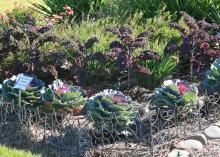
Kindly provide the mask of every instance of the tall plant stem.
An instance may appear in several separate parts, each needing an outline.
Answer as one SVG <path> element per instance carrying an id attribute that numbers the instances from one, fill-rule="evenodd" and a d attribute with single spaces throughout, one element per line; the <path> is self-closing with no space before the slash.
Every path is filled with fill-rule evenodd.
<path id="1" fill-rule="evenodd" d="M 190 79 L 192 82 L 193 76 L 193 68 L 194 64 L 193 66 L 194 58 L 194 51 L 195 53 L 194 47 L 191 51 L 190 62 Z"/>
<path id="2" fill-rule="evenodd" d="M 131 63 L 132 65 L 130 58 L 131 60 L 131 53 L 129 49 L 128 52 L 129 59 L 127 60 L 129 60 L 128 67 L 128 76 L 127 80 L 128 84 L 128 89 L 130 89 L 131 85 L 131 77 L 132 67 Z"/>

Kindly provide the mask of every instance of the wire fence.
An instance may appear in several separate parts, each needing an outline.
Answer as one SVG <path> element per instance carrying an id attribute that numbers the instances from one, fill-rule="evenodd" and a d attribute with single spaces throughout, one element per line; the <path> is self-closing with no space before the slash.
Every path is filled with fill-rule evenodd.
<path id="1" fill-rule="evenodd" d="M 106 123 L 103 121 L 102 127 L 98 129 L 94 127 L 94 123 L 89 120 L 89 113 L 85 114 L 61 114 L 55 111 L 51 112 L 45 112 L 38 108 L 36 110 L 32 110 L 24 104 L 18 105 L 13 99 L 11 103 L 5 102 L 2 98 L 0 102 L 0 143 L 8 146 L 31 151 L 34 153 L 39 153 L 47 157 L 70 157 L 74 156 L 78 157 L 83 156 L 87 157 L 106 156 L 141 156 L 145 157 L 150 156 L 165 156 L 172 149 L 173 143 L 178 139 L 183 139 L 193 134 L 202 130 L 211 124 L 220 120 L 220 116 L 219 95 L 215 94 L 210 96 L 204 95 L 200 101 L 201 102 L 189 108 L 181 107 L 175 107 L 171 109 L 165 108 L 155 108 L 150 102 L 146 102 L 145 105 L 136 108 L 139 114 L 134 123 L 127 126 L 125 128 L 121 133 L 114 127 L 118 120 Z M 112 130 L 106 129 L 108 128 L 112 128 Z M 145 111 L 147 107 L 149 110 Z"/>

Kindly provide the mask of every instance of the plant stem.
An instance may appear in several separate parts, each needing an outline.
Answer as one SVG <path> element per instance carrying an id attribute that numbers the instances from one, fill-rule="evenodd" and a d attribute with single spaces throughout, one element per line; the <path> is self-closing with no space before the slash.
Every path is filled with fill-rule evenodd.
<path id="1" fill-rule="evenodd" d="M 128 58 L 129 56 L 128 61 L 129 59 L 128 64 L 128 81 L 127 79 L 128 85 L 128 89 L 130 89 L 131 83 L 131 70 L 132 66 L 131 63 L 132 65 L 131 60 L 131 54 L 129 48 L 128 51 Z"/>

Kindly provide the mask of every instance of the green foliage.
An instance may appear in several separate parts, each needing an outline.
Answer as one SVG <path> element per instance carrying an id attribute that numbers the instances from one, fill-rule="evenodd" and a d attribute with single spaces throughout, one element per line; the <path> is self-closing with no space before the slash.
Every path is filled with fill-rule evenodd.
<path id="1" fill-rule="evenodd" d="M 173 16 L 173 18 L 178 19 L 181 17 L 179 13 L 180 11 L 184 11 L 188 13 L 194 17 L 198 20 L 200 20 L 204 18 L 209 21 L 211 21 L 219 23 L 220 15 L 219 13 L 220 9 L 220 5 L 219 0 L 125 0 L 127 1 L 121 0 L 112 0 L 107 2 L 105 6 L 105 7 L 102 8 L 102 12 L 103 10 L 107 15 L 118 16 L 116 15 L 123 16 L 127 17 L 125 16 L 131 15 L 137 12 L 143 12 L 145 18 L 152 18 L 152 17 L 160 15 L 160 10 L 162 10 L 169 11 Z"/>
<path id="2" fill-rule="evenodd" d="M 63 7 L 66 5 L 70 6 L 74 11 L 74 15 L 80 17 L 84 14 L 92 13 L 96 11 L 100 6 L 103 2 L 103 0 L 61 0 L 43 0 L 43 3 L 41 4 L 37 3 L 33 3 L 31 4 L 35 7 L 33 8 L 37 10 L 40 12 L 46 15 L 51 15 L 60 13 L 65 11 L 64 10 Z"/>
<path id="3" fill-rule="evenodd" d="M 40 155 L 33 155 L 32 153 L 23 151 L 10 148 L 4 146 L 0 146 L 0 156 L 5 157 L 43 157 Z"/>
<path id="4" fill-rule="evenodd" d="M 192 85 L 186 81 L 176 80 L 169 80 L 165 82 L 164 81 L 164 86 L 155 90 L 155 93 L 153 97 L 153 104 L 161 108 L 169 108 L 173 109 L 178 106 L 179 107 L 192 107 L 196 103 L 198 99 L 197 94 L 198 90 L 197 89 L 194 85 Z"/>
<path id="5" fill-rule="evenodd" d="M 163 56 L 161 57 L 161 61 L 150 61 L 143 64 L 147 64 L 147 66 L 150 70 L 151 68 L 151 74 L 147 76 L 141 73 L 135 73 L 134 75 L 135 79 L 139 85 L 141 85 L 150 89 L 152 89 L 156 87 L 162 83 L 164 79 L 170 75 L 171 75 L 173 71 L 174 71 L 176 66 L 176 62 L 173 61 L 173 58 L 175 57 L 176 60 L 179 58 L 174 56 Z"/>
<path id="6" fill-rule="evenodd" d="M 6 14 L 6 12 L 4 17 L 0 18 L 0 29 L 6 30 L 9 27 L 11 27 L 11 23 L 14 21 L 16 21 L 22 24 L 25 24 L 26 20 L 27 13 L 31 13 L 37 20 L 37 23 L 41 23 L 42 25 L 42 22 L 41 22 L 43 18 L 44 17 L 40 14 L 36 12 L 29 8 L 22 8 L 18 7 L 20 8 L 15 8 L 11 11 Z"/>
<path id="7" fill-rule="evenodd" d="M 205 78 L 202 82 L 201 84 L 204 90 L 205 90 L 209 93 L 207 94 L 212 94 L 216 92 L 219 92 L 220 90 L 220 60 L 218 57 L 213 63 L 211 66 L 210 70 L 207 71 L 205 77 Z"/>
<path id="8" fill-rule="evenodd" d="M 29 9 L 25 9 L 17 8 L 13 10 L 6 15 L 11 19 L 14 19 L 18 22 L 22 24 L 24 24 L 26 19 L 27 12 L 34 13 Z"/>
<path id="9" fill-rule="evenodd" d="M 174 39 L 178 43 L 180 40 L 180 35 L 178 31 L 174 30 L 170 30 L 169 26 L 169 22 L 171 22 L 171 15 L 168 13 L 164 13 L 161 15 L 147 20 L 143 25 L 144 28 L 152 32 L 153 32 L 152 38 L 151 38 L 149 44 L 148 42 L 148 47 L 153 50 L 159 53 L 161 57 L 162 58 L 158 61 L 150 61 L 142 62 L 141 64 L 142 66 L 146 66 L 150 69 L 151 73 L 151 75 L 145 75 L 140 73 L 136 73 L 135 72 L 134 77 L 138 84 L 145 86 L 145 87 L 153 89 L 153 88 L 158 86 L 166 77 L 170 76 L 175 69 L 179 61 L 177 60 L 179 59 L 177 55 L 173 54 L 174 55 L 170 55 L 164 54 L 164 48 L 169 41 L 169 40 Z"/>

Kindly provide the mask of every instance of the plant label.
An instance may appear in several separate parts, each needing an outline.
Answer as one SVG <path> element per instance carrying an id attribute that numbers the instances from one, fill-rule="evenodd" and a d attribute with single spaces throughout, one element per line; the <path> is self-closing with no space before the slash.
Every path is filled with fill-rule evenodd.
<path id="1" fill-rule="evenodd" d="M 21 75 L 15 85 L 14 88 L 22 90 L 26 90 L 30 84 L 33 79 L 33 77 Z"/>

